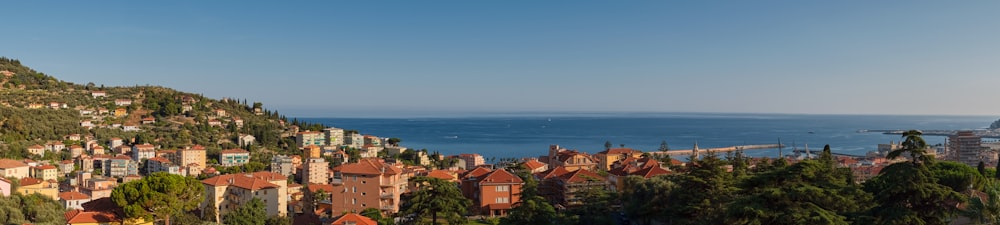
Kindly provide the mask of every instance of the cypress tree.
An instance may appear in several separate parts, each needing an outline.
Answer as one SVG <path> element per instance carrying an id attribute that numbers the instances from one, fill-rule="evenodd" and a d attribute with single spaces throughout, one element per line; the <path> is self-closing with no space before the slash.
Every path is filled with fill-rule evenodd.
<path id="1" fill-rule="evenodd" d="M 986 173 L 986 166 L 984 162 L 982 161 L 980 161 L 977 167 L 979 173 L 984 176 L 989 176 Z"/>

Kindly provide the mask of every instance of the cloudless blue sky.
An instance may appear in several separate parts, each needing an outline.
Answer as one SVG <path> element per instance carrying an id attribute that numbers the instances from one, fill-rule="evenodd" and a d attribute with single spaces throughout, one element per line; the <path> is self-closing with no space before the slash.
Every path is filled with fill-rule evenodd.
<path id="1" fill-rule="evenodd" d="M 232 97 L 264 102 L 265 106 L 291 116 L 320 117 L 533 111 L 818 113 L 823 114 L 959 114 L 994 115 L 1000 113 L 1000 104 L 996 104 L 1000 75 L 1000 1 L 323 1 L 301 2 L 200 1 L 19 1 L 3 3 L 4 25 L 0 34 L 0 55 L 17 59 L 38 70 L 70 82 L 113 85 L 160 85 L 217 98 Z"/>

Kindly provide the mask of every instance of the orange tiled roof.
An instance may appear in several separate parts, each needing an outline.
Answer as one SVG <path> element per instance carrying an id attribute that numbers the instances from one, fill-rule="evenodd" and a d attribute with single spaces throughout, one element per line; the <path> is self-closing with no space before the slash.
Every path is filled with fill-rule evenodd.
<path id="1" fill-rule="evenodd" d="M 27 177 L 20 179 L 20 185 L 23 186 L 27 186 L 31 185 L 40 184 L 44 181 L 40 179 L 38 179 Z"/>
<path id="2" fill-rule="evenodd" d="M 214 186 L 234 186 L 249 190 L 257 190 L 269 188 L 276 188 L 280 187 L 265 180 L 261 179 L 252 177 L 247 174 L 227 174 L 225 175 L 221 175 L 209 178 L 202 181 L 203 184 Z"/>
<path id="3" fill-rule="evenodd" d="M 519 177 L 503 169 L 499 169 L 489 173 L 485 175 L 478 179 L 480 181 L 480 185 L 483 185 L 495 183 L 523 183 L 523 180 Z"/>
<path id="4" fill-rule="evenodd" d="M 388 165 L 376 159 L 360 159 L 358 163 L 344 164 L 335 168 L 336 171 L 347 174 L 366 174 L 379 175 L 383 174 L 383 168 L 384 170 L 384 174 L 388 174 L 393 175 L 403 173 L 400 169 L 393 166 Z"/>
<path id="5" fill-rule="evenodd" d="M 44 165 L 40 166 L 34 168 L 36 169 L 43 170 L 49 170 L 49 169 L 53 170 L 58 169 L 54 166 L 50 165 Z"/>
<path id="6" fill-rule="evenodd" d="M 450 173 L 446 171 L 442 170 L 432 170 L 434 171 L 430 171 L 427 175 L 427 177 L 431 177 L 446 180 L 455 180 L 456 178 Z"/>
<path id="7" fill-rule="evenodd" d="M 20 161 L 11 159 L 0 159 L 0 169 L 7 169 L 23 167 L 27 167 L 28 165 Z"/>
<path id="8" fill-rule="evenodd" d="M 256 178 L 265 180 L 269 181 L 282 180 L 287 180 L 288 177 L 280 173 L 271 172 L 265 171 L 261 171 L 259 172 L 255 172 L 251 174 L 254 178 Z"/>
<path id="9" fill-rule="evenodd" d="M 92 223 L 106 223 L 119 222 L 122 220 L 115 215 L 111 213 L 101 212 L 86 212 L 77 209 L 69 211 L 64 214 L 67 224 Z"/>
<path id="10" fill-rule="evenodd" d="M 27 148 L 29 149 L 44 149 L 44 146 L 39 145 L 35 144 L 37 145 L 33 145 L 29 147 Z"/>
<path id="11" fill-rule="evenodd" d="M 71 192 L 62 192 L 58 194 L 59 198 L 63 200 L 77 200 L 90 199 L 90 196 L 87 195 L 79 192 L 73 191 L 69 191 Z"/>
<path id="12" fill-rule="evenodd" d="M 171 163 L 171 161 L 170 160 L 163 157 L 154 157 L 147 159 L 150 161 L 156 161 L 162 163 Z"/>
<path id="13" fill-rule="evenodd" d="M 358 214 L 350 213 L 345 214 L 330 224 L 333 225 L 344 225 L 349 224 L 346 222 L 355 222 L 352 224 L 363 225 L 377 225 L 377 222 L 367 217 L 362 216 Z"/>
<path id="14" fill-rule="evenodd" d="M 493 171 L 488 168 L 484 167 L 477 167 L 465 173 L 462 177 L 463 181 L 465 179 L 476 177 L 479 177 L 489 173 Z"/>
<path id="15" fill-rule="evenodd" d="M 580 169 L 558 177 L 568 183 L 577 183 L 597 180 L 598 181 L 605 181 L 606 179 L 600 175 L 591 171 L 583 169 Z"/>
<path id="16" fill-rule="evenodd" d="M 545 179 L 562 176 L 563 175 L 569 173 L 569 171 L 565 168 L 566 167 L 561 166 L 554 168 L 550 168 L 549 170 L 536 174 L 535 176 L 541 179 Z"/>
<path id="17" fill-rule="evenodd" d="M 540 168 L 546 166 L 547 164 L 540 162 L 536 160 L 530 160 L 524 163 L 524 165 L 530 170 L 532 170 Z"/>
<path id="18" fill-rule="evenodd" d="M 323 184 L 309 183 L 308 188 L 309 192 L 311 193 L 315 193 L 321 190 L 327 193 L 333 193 L 334 187 L 333 185 L 329 184 Z"/>
<path id="19" fill-rule="evenodd" d="M 614 154 L 632 154 L 642 152 L 640 151 L 629 148 L 612 148 L 607 150 L 599 152 L 599 154 L 605 154 L 609 155 Z"/>

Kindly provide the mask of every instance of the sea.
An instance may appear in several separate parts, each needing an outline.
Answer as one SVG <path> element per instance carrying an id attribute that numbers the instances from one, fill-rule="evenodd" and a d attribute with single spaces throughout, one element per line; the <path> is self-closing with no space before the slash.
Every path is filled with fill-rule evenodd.
<path id="1" fill-rule="evenodd" d="M 413 149 L 426 149 L 448 155 L 464 153 L 478 153 L 487 158 L 519 158 L 545 155 L 550 145 L 592 153 L 603 151 L 606 141 L 617 147 L 621 146 L 646 151 L 656 151 L 664 140 L 672 150 L 691 149 L 696 143 L 700 149 L 754 144 L 774 144 L 780 142 L 786 146 L 782 152 L 789 155 L 792 149 L 821 150 L 824 145 L 830 145 L 834 153 L 861 155 L 876 149 L 878 144 L 902 141 L 901 136 L 872 132 L 858 132 L 862 130 L 958 130 L 987 128 L 996 116 L 873 115 L 805 115 L 781 114 L 667 113 L 525 113 L 435 117 L 391 118 L 298 118 L 306 121 L 383 137 L 396 137 L 401 139 L 401 145 Z M 757 157 L 776 157 L 779 149 L 745 150 L 746 155 Z M 946 136 L 924 136 L 929 145 L 945 143 Z"/>

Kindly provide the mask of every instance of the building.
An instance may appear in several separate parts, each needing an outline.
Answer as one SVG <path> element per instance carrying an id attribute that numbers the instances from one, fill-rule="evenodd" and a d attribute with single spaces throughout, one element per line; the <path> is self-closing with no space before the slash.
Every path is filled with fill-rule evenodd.
<path id="1" fill-rule="evenodd" d="M 334 168 L 333 184 L 336 191 L 332 195 L 332 215 L 347 213 L 357 213 L 367 208 L 378 208 L 385 214 L 395 213 L 399 211 L 400 196 L 406 189 L 408 177 L 399 167 L 387 164 L 379 159 L 361 159 L 358 163 L 344 164 Z"/>
<path id="2" fill-rule="evenodd" d="M 81 193 L 91 196 L 91 199 L 97 199 L 106 197 L 110 197 L 113 190 L 118 184 L 117 179 L 112 178 L 108 177 L 98 176 L 92 178 L 88 178 L 90 173 L 82 173 L 77 177 L 86 178 L 84 179 L 77 178 L 84 184 L 80 188 Z"/>
<path id="3" fill-rule="evenodd" d="M 956 134 L 948 137 L 949 150 L 952 154 L 954 160 L 973 167 L 977 167 L 979 162 L 984 160 L 983 150 L 981 136 L 976 135 L 971 131 L 960 131 Z"/>
<path id="4" fill-rule="evenodd" d="M 203 167 L 207 166 L 206 161 L 206 149 L 202 146 L 196 145 L 188 149 L 178 150 L 177 159 L 172 161 L 178 162 L 179 166 L 180 165 L 188 166 L 186 165 L 196 164 Z"/>
<path id="5" fill-rule="evenodd" d="M 91 200 L 90 196 L 79 192 L 73 191 L 67 192 L 62 192 L 58 194 L 60 203 L 68 210 L 77 209 L 81 210 L 83 209 L 82 205 L 87 202 Z"/>
<path id="6" fill-rule="evenodd" d="M 363 135 L 363 140 L 365 145 L 382 146 L 383 146 L 382 141 L 379 137 L 372 135 Z"/>
<path id="7" fill-rule="evenodd" d="M 364 139 L 362 135 L 355 133 L 349 133 L 344 135 L 344 144 L 349 147 L 353 148 L 357 148 L 359 149 L 363 147 L 364 145 Z"/>
<path id="8" fill-rule="evenodd" d="M 58 184 L 43 180 L 27 177 L 19 180 L 20 184 L 16 191 L 22 194 L 22 195 L 39 194 L 49 197 L 54 200 L 59 200 L 58 192 Z"/>
<path id="9" fill-rule="evenodd" d="M 11 181 L 5 178 L 1 177 L 0 178 L 0 196 L 7 197 L 11 195 L 13 186 Z"/>
<path id="10" fill-rule="evenodd" d="M 223 166 L 229 167 L 230 166 L 240 166 L 249 162 L 250 157 L 250 153 L 248 151 L 240 149 L 230 149 L 228 150 L 223 150 L 220 155 L 219 163 Z"/>
<path id="11" fill-rule="evenodd" d="M 276 155 L 272 157 L 271 166 L 271 172 L 279 173 L 285 176 L 292 176 L 295 169 L 292 163 L 292 158 L 284 155 Z"/>
<path id="12" fill-rule="evenodd" d="M 125 116 L 129 113 L 128 112 L 126 108 L 118 108 L 114 110 L 113 115 L 113 116 L 118 117 Z"/>
<path id="13" fill-rule="evenodd" d="M 548 170 L 549 168 L 548 164 L 542 163 L 535 159 L 530 159 L 523 164 L 532 174 L 542 172 Z"/>
<path id="14" fill-rule="evenodd" d="M 303 132 L 298 132 L 296 135 L 296 144 L 301 148 L 311 145 L 318 145 L 316 146 L 326 145 L 326 140 L 324 132 L 312 131 L 305 131 Z"/>
<path id="15" fill-rule="evenodd" d="M 485 160 L 482 155 L 476 154 L 460 154 L 459 153 L 458 158 L 462 159 L 466 163 L 465 168 L 467 169 L 471 169 L 477 167 L 477 166 L 485 164 Z"/>
<path id="16" fill-rule="evenodd" d="M 573 150 L 562 149 L 557 145 L 552 145 L 549 152 L 548 163 L 551 167 L 564 167 L 568 170 L 572 171 L 580 169 L 594 170 L 599 163 L 586 153 L 580 152 Z"/>
<path id="17" fill-rule="evenodd" d="M 32 145 L 27 148 L 27 151 L 31 154 L 39 156 L 43 156 L 45 151 L 45 147 L 40 145 Z"/>
<path id="18" fill-rule="evenodd" d="M 103 212 L 85 211 L 78 209 L 73 209 L 68 211 L 64 214 L 66 221 L 67 225 L 113 225 L 123 224 L 123 219 L 118 216 L 117 214 L 109 212 Z"/>
<path id="19" fill-rule="evenodd" d="M 248 134 L 238 135 L 238 141 L 240 146 L 249 146 L 254 144 L 255 142 L 255 137 L 251 135 Z"/>
<path id="20" fill-rule="evenodd" d="M 0 177 L 19 179 L 29 177 L 29 166 L 21 161 L 9 159 L 0 159 Z"/>
<path id="21" fill-rule="evenodd" d="M 647 179 L 660 175 L 672 174 L 666 168 L 662 168 L 660 162 L 649 157 L 636 159 L 631 157 L 625 157 L 613 164 L 612 169 L 608 171 L 608 180 L 610 184 L 609 190 L 613 192 L 617 192 L 623 189 L 625 178 L 629 176 L 638 176 Z"/>
<path id="22" fill-rule="evenodd" d="M 331 225 L 378 225 L 378 223 L 372 219 L 355 213 L 348 213 L 341 216 L 331 223 Z"/>
<path id="23" fill-rule="evenodd" d="M 115 101 L 115 105 L 118 106 L 128 106 L 132 104 L 132 100 L 130 99 L 116 99 Z"/>
<path id="24" fill-rule="evenodd" d="M 138 163 L 131 158 L 123 155 L 115 156 L 104 161 L 102 168 L 105 176 L 114 177 L 122 177 L 130 175 L 138 175 Z"/>
<path id="25" fill-rule="evenodd" d="M 70 155 L 71 153 L 71 158 L 73 158 L 77 157 L 83 153 L 85 149 L 81 146 L 77 145 L 73 145 L 69 147 Z"/>
<path id="26" fill-rule="evenodd" d="M 545 197 L 551 201 L 564 207 L 570 207 L 582 204 L 583 200 L 577 195 L 592 188 L 596 188 L 607 189 L 608 184 L 606 178 L 598 174 L 586 169 L 569 170 L 565 167 L 559 166 L 544 172 L 534 175 L 541 181 L 538 190 L 540 195 Z"/>
<path id="27" fill-rule="evenodd" d="M 56 180 L 58 176 L 58 168 L 52 165 L 41 165 L 43 166 L 38 166 L 33 168 L 32 170 L 33 174 L 33 177 L 39 179 L 48 181 L 49 180 Z"/>
<path id="28" fill-rule="evenodd" d="M 123 139 L 119 138 L 112 138 L 109 140 L 108 147 L 111 148 L 115 148 L 123 145 L 124 144 Z"/>
<path id="29" fill-rule="evenodd" d="M 324 143 L 328 146 L 340 146 L 344 144 L 344 131 L 343 129 L 331 127 L 323 130 L 324 136 L 326 143 Z"/>
<path id="30" fill-rule="evenodd" d="M 489 171 L 478 176 L 474 174 L 465 176 L 462 182 L 463 195 L 473 200 L 472 208 L 470 211 L 481 215 L 496 216 L 504 216 L 516 204 L 520 202 L 521 188 L 524 182 L 521 178 L 503 169 L 490 171 L 486 168 L 481 167 L 474 170 L 485 171 Z"/>
<path id="31" fill-rule="evenodd" d="M 322 158 L 308 158 L 303 166 L 302 183 L 329 184 L 329 163 Z"/>
<path id="32" fill-rule="evenodd" d="M 598 168 L 606 171 L 611 170 L 611 166 L 613 163 L 625 158 L 633 158 L 637 159 L 642 156 L 642 152 L 640 151 L 629 148 L 612 148 L 599 152 L 593 156 L 598 159 Z"/>
<path id="33" fill-rule="evenodd" d="M 148 159 L 146 163 L 147 163 L 147 167 L 148 173 L 162 172 L 166 172 L 170 174 L 181 175 L 187 175 L 183 172 L 181 167 L 172 163 L 169 159 L 162 157 L 154 157 Z"/>
<path id="34" fill-rule="evenodd" d="M 257 173 L 234 174 L 228 174 L 216 176 L 203 180 L 202 183 L 205 187 L 205 201 L 200 205 L 203 213 L 207 207 L 215 207 L 217 213 L 216 218 L 221 218 L 221 216 L 233 210 L 255 198 L 260 199 L 264 204 L 268 216 L 286 216 L 288 207 L 287 178 L 280 174 L 269 172 L 255 172 Z"/>
<path id="35" fill-rule="evenodd" d="M 106 97 L 107 95 L 105 91 L 101 91 L 100 90 L 96 91 L 92 91 L 91 94 L 93 98 Z"/>
<path id="36" fill-rule="evenodd" d="M 131 152 L 132 160 L 140 162 L 144 159 L 148 159 L 151 158 L 156 157 L 156 151 L 154 146 L 150 144 L 146 143 L 147 144 L 141 144 L 133 146 Z"/>

